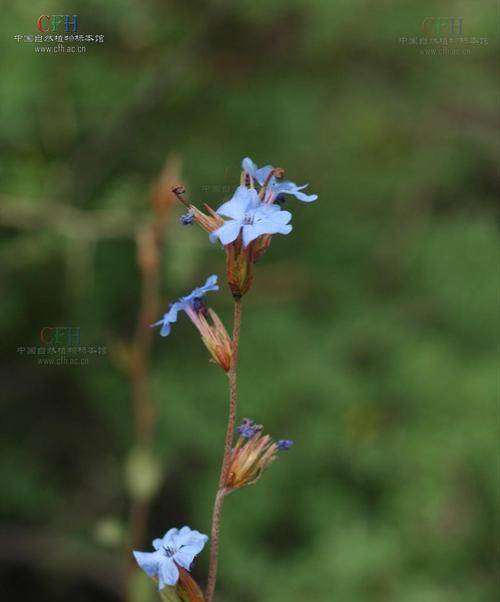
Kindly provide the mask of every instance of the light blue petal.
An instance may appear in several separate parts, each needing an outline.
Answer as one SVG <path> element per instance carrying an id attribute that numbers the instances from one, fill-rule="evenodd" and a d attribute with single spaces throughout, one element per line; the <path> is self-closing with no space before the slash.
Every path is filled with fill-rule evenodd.
<path id="1" fill-rule="evenodd" d="M 289 194 L 293 194 L 298 191 L 304 189 L 307 185 L 307 184 L 299 187 L 296 183 L 288 180 L 281 181 L 275 180 L 272 186 L 273 191 L 277 194 L 282 193 Z"/>
<path id="2" fill-rule="evenodd" d="M 196 530 L 192 530 L 188 527 L 183 527 L 179 532 L 176 538 L 176 546 L 177 550 L 174 556 L 174 560 L 180 565 L 189 570 L 195 556 L 200 553 L 208 539 L 207 535 L 202 534 Z"/>
<path id="3" fill-rule="evenodd" d="M 170 306 L 169 311 L 165 314 L 163 319 L 167 321 L 172 323 L 176 322 L 178 316 L 178 312 L 185 309 L 185 304 L 183 300 L 180 300 L 175 302 Z"/>
<path id="4" fill-rule="evenodd" d="M 280 225 L 278 230 L 278 228 L 277 228 L 275 233 L 277 233 L 285 235 L 289 234 L 292 231 L 293 227 L 293 226 L 289 224 L 287 225 Z"/>
<path id="5" fill-rule="evenodd" d="M 170 528 L 165 534 L 162 539 L 162 545 L 166 548 L 174 548 L 175 546 L 175 540 L 178 533 L 179 532 L 177 528 Z"/>
<path id="6" fill-rule="evenodd" d="M 171 327 L 170 322 L 164 320 L 163 325 L 160 331 L 160 336 L 165 337 L 166 337 L 170 334 L 171 330 Z"/>
<path id="7" fill-rule="evenodd" d="M 262 203 L 256 210 L 255 208 L 254 216 L 258 218 L 267 218 L 271 215 L 275 213 L 280 211 L 280 207 L 276 204 L 272 203 Z"/>
<path id="8" fill-rule="evenodd" d="M 267 222 L 263 221 L 250 225 L 245 225 L 243 228 L 243 244 L 246 248 L 253 240 L 262 235 L 270 233 L 269 228 Z"/>
<path id="9" fill-rule="evenodd" d="M 246 204 L 245 208 L 241 207 L 238 203 L 236 203 L 231 199 L 220 206 L 216 211 L 219 215 L 239 221 L 243 220 L 245 212 Z"/>
<path id="10" fill-rule="evenodd" d="M 255 174 L 258 168 L 256 164 L 248 157 L 247 157 L 243 159 L 242 164 L 242 169 L 248 173 L 253 177 L 255 177 Z"/>
<path id="11" fill-rule="evenodd" d="M 160 565 L 158 574 L 159 580 L 159 590 L 163 589 L 166 585 L 172 586 L 176 585 L 179 578 L 179 571 L 173 559 L 173 558 L 164 557 Z"/>
<path id="12" fill-rule="evenodd" d="M 219 287 L 217 283 L 218 277 L 217 275 L 212 275 L 207 278 L 205 285 L 204 284 L 201 288 L 205 293 L 211 291 L 218 291 Z"/>
<path id="13" fill-rule="evenodd" d="M 188 547 L 184 547 L 176 552 L 173 557 L 176 563 L 185 569 L 189 571 L 191 567 L 193 560 L 196 555 L 196 552 L 193 552 L 191 547 L 189 545 Z"/>
<path id="14" fill-rule="evenodd" d="M 155 322 L 151 327 L 162 325 L 160 333 L 161 336 L 164 337 L 168 336 L 171 330 L 171 324 L 177 321 L 178 311 L 185 309 L 185 302 L 182 300 L 178 301 L 171 305 L 169 311 L 163 316 L 162 320 Z"/>
<path id="15" fill-rule="evenodd" d="M 299 200 L 305 202 L 312 202 L 316 200 L 317 200 L 318 196 L 319 195 L 315 194 L 308 195 L 299 191 L 298 191 L 293 195 Z"/>
<path id="16" fill-rule="evenodd" d="M 272 169 L 273 169 L 273 166 L 269 165 L 265 165 L 267 166 L 261 168 L 256 171 L 254 176 L 260 185 L 263 185 Z"/>
<path id="17" fill-rule="evenodd" d="M 307 184 L 300 186 L 293 182 L 288 180 L 278 181 L 276 179 L 275 185 L 272 187 L 278 189 L 279 192 L 290 193 L 302 190 L 306 188 L 309 185 Z"/>
<path id="18" fill-rule="evenodd" d="M 223 245 L 229 244 L 235 240 L 238 236 L 241 228 L 241 223 L 238 221 L 228 221 L 219 228 L 212 233 L 218 237 L 218 238 Z"/>
<path id="19" fill-rule="evenodd" d="M 251 225 L 245 225 L 243 228 L 243 243 L 245 247 L 256 238 L 265 234 L 274 234 L 278 233 L 283 234 L 287 234 L 291 232 L 293 226 L 284 224 L 283 221 L 270 219 L 261 220 Z M 289 217 L 285 215 L 285 220 L 289 221 Z M 282 212 L 286 214 L 290 212 Z"/>
<path id="20" fill-rule="evenodd" d="M 262 206 L 263 204 L 256 190 L 252 188 L 253 189 L 247 189 L 248 191 L 248 199 L 247 212 L 253 210 L 254 210 Z"/>
<path id="21" fill-rule="evenodd" d="M 163 540 L 159 538 L 157 538 L 153 540 L 152 544 L 156 551 L 161 549 L 163 544 Z"/>
<path id="22" fill-rule="evenodd" d="M 151 577 L 158 576 L 159 572 L 159 567 L 165 557 L 164 555 L 158 552 L 148 553 L 136 551 L 133 551 L 133 554 L 137 562 L 140 567 L 147 575 Z"/>
<path id="23" fill-rule="evenodd" d="M 261 186 L 265 181 L 270 172 L 274 168 L 270 165 L 267 165 L 261 168 L 257 168 L 259 167 L 248 157 L 242 160 L 242 166 L 243 170 L 250 174 Z"/>
<path id="24" fill-rule="evenodd" d="M 279 210 L 278 212 L 274 212 L 273 214 L 268 216 L 268 219 L 273 222 L 281 224 L 288 224 L 292 217 L 292 215 L 289 211 L 283 210 Z"/>
<path id="25" fill-rule="evenodd" d="M 203 548 L 205 544 L 208 540 L 208 536 L 199 532 L 198 530 L 193 530 L 186 526 L 181 529 L 175 538 L 175 544 L 177 549 L 188 547 L 194 549 L 194 555 L 198 554 Z"/>
<path id="26" fill-rule="evenodd" d="M 179 550 L 175 553 L 174 558 L 176 563 L 187 570 L 190 570 L 194 559 L 201 551 L 204 546 L 204 542 L 202 544 L 194 546 L 195 545 L 188 545 L 184 546 Z"/>
<path id="27" fill-rule="evenodd" d="M 207 280 L 205 284 L 200 287 L 195 288 L 190 294 L 185 297 L 183 297 L 183 301 L 188 304 L 195 298 L 204 296 L 207 292 L 211 291 L 215 291 L 219 290 L 219 286 L 217 284 L 217 276 L 212 274 Z"/>
<path id="28" fill-rule="evenodd" d="M 316 200 L 319 196 L 314 194 L 310 195 L 300 192 L 300 191 L 308 185 L 298 186 L 293 182 L 289 181 L 280 181 L 273 176 L 269 182 L 268 187 L 276 197 L 279 193 L 290 194 L 294 196 L 299 200 L 306 202 L 311 202 Z M 248 157 L 242 161 L 242 168 L 255 178 L 261 186 L 263 185 L 273 167 L 270 165 L 260 168 Z"/>
<path id="29" fill-rule="evenodd" d="M 254 197 L 250 194 L 250 190 L 244 186 L 239 186 L 231 199 L 223 204 L 217 209 L 217 213 L 224 216 L 237 220 L 243 220 L 245 214 Z"/>
<path id="30" fill-rule="evenodd" d="M 198 533 L 198 531 L 193 530 L 188 526 L 184 526 L 180 528 L 176 537 L 176 543 L 181 545 L 180 540 L 185 538 L 185 536 L 190 534 L 191 533 Z"/>
<path id="31" fill-rule="evenodd" d="M 300 192 L 308 185 L 298 186 L 293 182 L 289 181 L 277 182 L 273 186 L 273 193 L 276 195 L 281 194 L 280 193 L 293 195 L 299 200 L 306 202 L 311 202 L 317 199 L 319 196 L 314 194 L 310 195 Z"/>

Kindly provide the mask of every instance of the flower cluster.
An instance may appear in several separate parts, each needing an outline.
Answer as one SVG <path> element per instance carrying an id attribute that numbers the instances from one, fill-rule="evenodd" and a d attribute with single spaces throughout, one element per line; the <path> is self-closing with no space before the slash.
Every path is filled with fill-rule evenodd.
<path id="1" fill-rule="evenodd" d="M 238 439 L 232 451 L 231 460 L 225 484 L 226 489 L 230 491 L 239 488 L 255 483 L 269 465 L 277 459 L 277 453 L 291 448 L 294 443 L 290 440 L 279 440 L 274 442 L 269 435 L 262 435 L 263 426 L 245 417 L 237 428 L 239 435 Z"/>
<path id="2" fill-rule="evenodd" d="M 293 228 L 290 224 L 292 214 L 288 211 L 282 210 L 281 206 L 285 200 L 285 195 L 290 195 L 301 201 L 311 202 L 319 198 L 314 194 L 308 195 L 301 191 L 308 185 L 299 186 L 292 181 L 282 180 L 284 170 L 270 165 L 260 168 L 248 157 L 242 160 L 242 172 L 239 185 L 230 200 L 224 203 L 215 211 L 205 203 L 206 213 L 202 212 L 182 198 L 185 189 L 179 187 L 174 191 L 188 208 L 188 213 L 182 216 L 181 220 L 184 225 L 196 222 L 207 231 L 212 242 L 219 242 L 223 245 L 226 255 L 228 283 L 235 298 L 241 298 L 250 288 L 253 277 L 252 265 L 262 257 L 269 247 L 273 234 L 289 234 Z"/>

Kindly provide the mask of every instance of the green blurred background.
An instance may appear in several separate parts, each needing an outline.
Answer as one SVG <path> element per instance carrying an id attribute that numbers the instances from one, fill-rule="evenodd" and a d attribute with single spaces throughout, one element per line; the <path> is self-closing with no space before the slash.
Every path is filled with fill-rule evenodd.
<path id="1" fill-rule="evenodd" d="M 242 157 L 285 167 L 287 176 L 321 197 L 309 206 L 289 198 L 285 207 L 293 212 L 294 233 L 274 238 L 270 251 L 257 266 L 254 287 L 245 299 L 240 357 L 240 414 L 264 423 L 268 433 L 297 442 L 256 485 L 229 497 L 224 508 L 217 601 L 247 602 L 491 602 L 496 599 L 494 517 L 498 488 L 496 328 L 498 155 L 496 62 L 498 47 L 498 3 L 494 1 L 274 0 L 267 2 L 39 0 L 2 6 L 0 175 L 2 378 L 0 581 L 3 601 L 124 601 L 122 567 L 127 554 L 131 489 L 159 463 L 162 477 L 151 500 L 142 550 L 171 526 L 187 525 L 208 533 L 228 409 L 225 377 L 208 359 L 196 331 L 183 315 L 167 340 L 154 336 L 150 379 L 156 415 L 152 451 L 130 462 L 134 438 L 131 383 L 121 366 L 136 327 L 141 291 L 134 232 L 151 218 L 151 192 L 167 158 L 177 180 L 185 184 L 192 202 L 218 205 L 238 182 Z M 162 309 L 213 273 L 224 276 L 224 254 L 197 228 L 179 225 L 182 207 L 175 206 L 166 229 L 161 261 Z M 104 34 L 104 43 L 88 43 L 86 53 L 41 55 L 30 42 L 16 41 L 14 35 L 35 35 L 39 14 L 79 14 L 81 34 Z M 82 366 L 40 364 L 29 348 L 38 348 L 43 326 L 79 326 L 82 345 L 107 347 Z M 429 16 L 462 18 L 464 40 L 453 43 L 461 54 L 437 53 L 443 42 L 420 43 L 422 19 Z M 127 597 L 130 602 L 156 600 L 153 585 L 133 572 Z M 230 293 L 224 288 L 210 302 L 229 327 L 231 319 Z M 198 557 L 193 575 L 204 584 L 208 551 Z"/>

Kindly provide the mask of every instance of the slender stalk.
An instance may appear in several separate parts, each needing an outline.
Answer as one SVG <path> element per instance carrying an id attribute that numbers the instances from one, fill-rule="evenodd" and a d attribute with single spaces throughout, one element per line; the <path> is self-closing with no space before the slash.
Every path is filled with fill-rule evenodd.
<path id="1" fill-rule="evenodd" d="M 219 547 L 219 536 L 222 507 L 226 493 L 225 484 L 230 466 L 232 446 L 237 412 L 237 365 L 241 320 L 241 299 L 235 297 L 232 342 L 232 360 L 231 367 L 228 372 L 229 390 L 229 413 L 224 452 L 217 493 L 215 499 L 213 510 L 211 532 L 211 544 L 208 577 L 205 597 L 207 602 L 212 602 L 216 584 Z"/>

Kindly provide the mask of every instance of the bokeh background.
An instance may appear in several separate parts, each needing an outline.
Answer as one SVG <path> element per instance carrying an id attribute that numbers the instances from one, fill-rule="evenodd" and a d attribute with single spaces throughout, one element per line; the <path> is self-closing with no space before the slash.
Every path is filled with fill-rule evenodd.
<path id="1" fill-rule="evenodd" d="M 256 270 L 255 284 L 245 300 L 240 358 L 240 414 L 263 422 L 271 435 L 295 439 L 295 447 L 272 466 L 257 485 L 228 497 L 223 516 L 218 601 L 491 602 L 496 599 L 494 525 L 498 488 L 496 333 L 498 153 L 497 118 L 498 86 L 494 76 L 498 48 L 497 1 L 295 0 L 205 2 L 201 0 L 37 1 L 2 6 L 0 214 L 2 366 L 0 585 L 3 600 L 149 602 L 157 599 L 152 583 L 126 566 L 131 538 L 142 539 L 142 550 L 170 527 L 186 524 L 208 533 L 228 409 L 225 377 L 209 360 L 193 326 L 182 316 L 168 340 L 153 334 L 151 353 L 141 325 L 150 292 L 158 290 L 162 308 L 213 273 L 224 276 L 224 254 L 198 228 L 179 225 L 182 208 L 167 195 L 170 183 L 185 183 L 192 202 L 219 205 L 238 182 L 243 156 L 285 167 L 288 176 L 321 197 L 308 206 L 290 198 L 285 207 L 293 212 L 294 233 L 277 237 Z M 85 54 L 40 54 L 32 42 L 16 41 L 15 35 L 35 35 L 39 14 L 79 14 L 81 34 L 104 34 L 104 43 L 88 43 Z M 56 364 L 61 354 L 39 356 L 40 330 L 48 325 L 80 328 L 81 346 L 105 349 L 77 355 L 82 365 Z M 446 46 L 420 31 L 424 17 L 461 17 L 465 39 Z M 223 287 L 210 303 L 230 327 L 230 293 Z M 150 290 L 145 276 L 152 231 L 160 252 Z M 203 585 L 209 553 L 199 555 L 193 574 Z"/>

